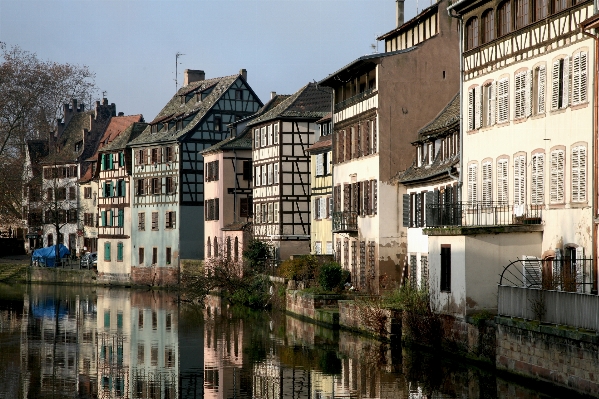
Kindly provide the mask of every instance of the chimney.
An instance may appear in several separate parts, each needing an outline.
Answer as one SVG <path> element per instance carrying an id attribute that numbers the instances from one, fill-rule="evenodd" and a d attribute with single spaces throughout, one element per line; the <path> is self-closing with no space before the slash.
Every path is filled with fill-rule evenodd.
<path id="1" fill-rule="evenodd" d="M 396 0 L 396 13 L 397 27 L 403 26 L 404 22 L 404 0 Z"/>
<path id="2" fill-rule="evenodd" d="M 270 94 L 270 98 L 271 100 L 275 98 L 277 94 L 275 91 L 272 91 Z"/>
<path id="3" fill-rule="evenodd" d="M 75 99 L 71 99 L 72 108 L 73 112 L 77 112 L 77 100 Z"/>
<path id="4" fill-rule="evenodd" d="M 124 112 L 119 112 L 118 115 L 119 117 L 124 116 Z"/>
<path id="5" fill-rule="evenodd" d="M 205 72 L 202 70 L 196 70 L 186 69 L 184 72 L 184 86 L 194 82 L 201 81 L 205 80 Z"/>
<path id="6" fill-rule="evenodd" d="M 80 111 L 83 112 L 84 112 L 85 108 L 85 104 L 83 103 L 82 103 L 78 106 L 80 107 Z"/>
<path id="7" fill-rule="evenodd" d="M 245 69 L 241 69 L 239 72 L 239 73 L 243 78 L 247 83 L 247 70 Z"/>

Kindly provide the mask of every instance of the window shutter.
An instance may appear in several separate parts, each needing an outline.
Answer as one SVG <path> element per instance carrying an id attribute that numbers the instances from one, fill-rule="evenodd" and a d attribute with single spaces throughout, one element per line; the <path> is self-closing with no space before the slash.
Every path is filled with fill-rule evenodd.
<path id="1" fill-rule="evenodd" d="M 481 110 L 482 106 L 481 87 L 482 86 L 476 86 L 474 90 L 474 99 L 475 103 L 474 116 L 475 120 L 474 121 L 474 127 L 475 129 L 479 129 L 481 127 L 482 123 L 482 114 Z"/>
<path id="2" fill-rule="evenodd" d="M 113 154 L 107 154 L 108 160 L 108 169 L 113 169 Z"/>
<path id="3" fill-rule="evenodd" d="M 550 203 L 564 203 L 564 150 L 556 150 L 551 153 L 551 168 L 550 191 Z"/>
<path id="4" fill-rule="evenodd" d="M 568 107 L 570 98 L 570 88 L 571 72 L 571 68 L 570 57 L 564 57 L 563 62 L 562 78 L 563 84 L 562 99 L 561 108 L 565 108 Z"/>
<path id="5" fill-rule="evenodd" d="M 561 60 L 557 60 L 553 62 L 552 71 L 552 91 L 551 106 L 551 110 L 556 110 L 559 106 L 559 99 L 560 94 L 559 87 L 560 89 L 561 70 L 560 68 Z"/>
<path id="6" fill-rule="evenodd" d="M 468 201 L 471 206 L 478 201 L 477 193 L 477 164 L 471 164 L 468 168 Z"/>
<path id="7" fill-rule="evenodd" d="M 344 206 L 342 211 L 347 212 L 351 210 L 351 185 L 347 183 L 344 184 L 343 200 Z"/>
<path id="8" fill-rule="evenodd" d="M 580 86 L 580 103 L 587 102 L 587 95 L 588 73 L 588 52 L 580 52 L 580 80 L 579 84 Z"/>
<path id="9" fill-rule="evenodd" d="M 118 226 L 120 227 L 124 227 L 124 211 L 123 209 L 119 209 L 118 212 Z"/>
<path id="10" fill-rule="evenodd" d="M 423 226 L 432 226 L 436 225 L 434 222 L 434 210 L 432 206 L 434 206 L 434 197 L 435 193 L 431 191 L 425 193 L 425 222 Z"/>
<path id="11" fill-rule="evenodd" d="M 509 121 L 509 82 L 507 78 L 498 81 L 497 99 L 498 103 L 498 123 L 504 123 Z"/>
<path id="12" fill-rule="evenodd" d="M 525 156 L 522 155 L 514 158 L 514 205 L 521 205 L 525 203 L 525 185 L 526 165 Z"/>
<path id="13" fill-rule="evenodd" d="M 582 146 L 577 146 L 572 149 L 572 202 L 582 202 L 586 201 L 586 147 Z"/>
<path id="14" fill-rule="evenodd" d="M 472 89 L 468 91 L 468 130 L 474 130 L 475 126 L 474 119 L 474 89 Z"/>
<path id="15" fill-rule="evenodd" d="M 312 202 L 312 213 L 314 221 L 319 219 L 318 214 L 318 200 L 316 197 Z"/>
<path id="16" fill-rule="evenodd" d="M 267 167 L 268 184 L 271 185 L 272 185 L 273 181 L 273 171 L 272 164 L 268 164 Z"/>
<path id="17" fill-rule="evenodd" d="M 546 70 L 545 66 L 540 66 L 538 70 L 538 74 L 537 107 L 537 114 L 541 114 L 545 113 L 545 98 L 546 74 Z"/>
<path id="18" fill-rule="evenodd" d="M 278 184 L 279 182 L 279 172 L 278 163 L 275 163 L 273 166 L 274 180 L 274 184 Z"/>
<path id="19" fill-rule="evenodd" d="M 101 170 L 105 170 L 105 154 L 102 154 L 101 157 Z"/>
<path id="20" fill-rule="evenodd" d="M 375 215 L 377 214 L 378 202 L 378 181 L 376 180 L 372 180 L 372 195 L 373 199 L 372 206 L 373 211 L 371 212 Z"/>
<path id="21" fill-rule="evenodd" d="M 533 101 L 532 94 L 533 96 L 532 89 L 532 70 L 526 72 L 526 84 L 525 93 L 526 97 L 525 106 L 525 116 L 528 117 L 532 115 L 532 105 Z"/>
<path id="22" fill-rule="evenodd" d="M 323 154 L 317 154 L 316 157 L 316 176 L 321 176 L 324 174 L 323 171 Z"/>
<path id="23" fill-rule="evenodd" d="M 492 196 L 492 167 L 491 162 L 486 162 L 482 164 L 482 200 L 485 206 L 491 206 Z"/>
<path id="24" fill-rule="evenodd" d="M 525 95 L 526 83 L 525 85 L 526 77 L 526 73 L 522 72 L 515 75 L 514 84 L 514 118 L 517 119 L 524 117 L 525 113 Z"/>
<path id="25" fill-rule="evenodd" d="M 326 217 L 326 209 L 327 201 L 326 197 L 321 197 L 319 200 L 319 215 L 321 219 L 325 219 Z"/>
<path id="26" fill-rule="evenodd" d="M 495 124 L 496 114 L 496 81 L 493 81 L 490 86 L 490 91 L 489 95 L 490 99 L 489 111 L 488 109 L 489 116 L 488 120 L 490 125 L 494 125 Z"/>
<path id="27" fill-rule="evenodd" d="M 544 202 L 544 154 L 540 153 L 542 154 L 537 154 L 532 157 L 531 190 L 531 203 L 534 205 L 542 205 Z"/>

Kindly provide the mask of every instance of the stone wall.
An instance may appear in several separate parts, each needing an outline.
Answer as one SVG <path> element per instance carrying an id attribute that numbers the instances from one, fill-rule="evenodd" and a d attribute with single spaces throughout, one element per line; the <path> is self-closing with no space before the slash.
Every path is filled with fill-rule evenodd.
<path id="1" fill-rule="evenodd" d="M 565 328 L 515 320 L 501 317 L 497 317 L 497 355 L 496 362 L 497 368 L 534 378 L 577 390 L 588 394 L 595 395 L 599 392 L 599 336 L 594 333 L 587 333 Z"/>
<path id="2" fill-rule="evenodd" d="M 97 279 L 97 284 L 108 285 L 112 285 L 131 286 L 131 275 L 127 273 L 128 274 L 120 273 L 108 273 L 98 272 Z"/>
<path id="3" fill-rule="evenodd" d="M 297 290 L 287 290 L 286 295 L 286 307 L 287 311 L 293 314 L 315 320 L 317 320 L 317 309 L 337 309 L 339 299 L 343 299 L 343 296 L 339 295 L 316 295 L 311 293 L 307 293 Z"/>
<path id="4" fill-rule="evenodd" d="M 175 286 L 179 284 L 179 274 L 177 268 L 173 267 L 141 267 L 131 266 L 131 282 L 135 285 L 144 285 L 164 287 Z"/>
<path id="5" fill-rule="evenodd" d="M 458 353 L 481 360 L 491 362 L 495 362 L 496 350 L 496 328 L 494 322 L 490 320 L 470 318 L 465 320 L 446 315 L 440 315 L 442 332 L 441 341 L 445 349 L 451 352 Z"/>
<path id="6" fill-rule="evenodd" d="M 30 277 L 29 281 L 32 282 L 54 284 L 85 285 L 96 285 L 96 275 L 95 271 L 89 270 L 73 270 L 58 268 L 48 268 L 30 267 Z"/>
<path id="7" fill-rule="evenodd" d="M 339 302 L 339 325 L 343 328 L 366 333 L 388 339 L 401 339 L 401 312 L 389 309 L 385 309 L 363 305 L 351 300 L 343 300 Z"/>

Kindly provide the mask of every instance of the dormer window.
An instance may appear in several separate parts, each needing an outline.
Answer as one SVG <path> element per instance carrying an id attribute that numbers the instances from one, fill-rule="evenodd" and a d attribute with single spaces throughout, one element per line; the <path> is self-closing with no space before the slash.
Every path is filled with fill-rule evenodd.
<path id="1" fill-rule="evenodd" d="M 157 131 L 157 126 L 155 125 L 151 125 L 151 133 L 156 133 Z"/>
<path id="2" fill-rule="evenodd" d="M 422 144 L 417 147 L 417 166 L 420 167 L 422 166 L 423 155 L 424 153 Z"/>
<path id="3" fill-rule="evenodd" d="M 214 120 L 214 130 L 217 131 L 221 131 L 221 118 L 219 117 L 215 117 Z"/>
<path id="4" fill-rule="evenodd" d="M 235 99 L 238 100 L 242 100 L 243 98 L 243 90 L 235 90 Z"/>
<path id="5" fill-rule="evenodd" d="M 433 163 L 434 159 L 434 145 L 432 142 L 427 144 L 428 159 L 428 163 L 429 165 Z"/>
<path id="6" fill-rule="evenodd" d="M 75 144 L 75 152 L 79 152 L 82 148 L 82 141 L 80 141 Z"/>

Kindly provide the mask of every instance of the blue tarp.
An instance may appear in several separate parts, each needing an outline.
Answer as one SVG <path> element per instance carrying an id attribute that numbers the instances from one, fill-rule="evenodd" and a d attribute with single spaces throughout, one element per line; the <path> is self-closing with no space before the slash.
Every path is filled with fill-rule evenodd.
<path id="1" fill-rule="evenodd" d="M 38 261 L 40 266 L 53 267 L 55 266 L 56 250 L 56 246 L 51 246 L 49 247 L 45 247 L 34 251 L 32 257 L 32 262 Z M 68 248 L 62 244 L 58 244 L 59 246 L 59 253 L 61 259 L 71 254 Z"/>

